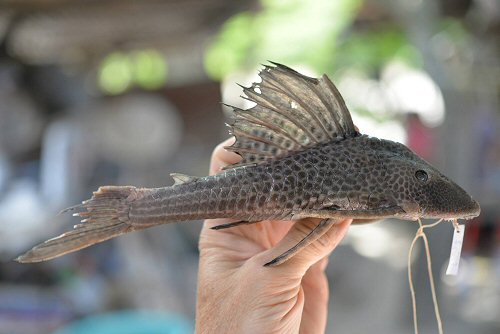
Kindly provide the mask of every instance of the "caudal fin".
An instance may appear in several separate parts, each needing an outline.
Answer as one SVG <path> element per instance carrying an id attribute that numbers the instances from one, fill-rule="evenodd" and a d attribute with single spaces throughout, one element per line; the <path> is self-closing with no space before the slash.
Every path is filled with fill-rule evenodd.
<path id="1" fill-rule="evenodd" d="M 104 186 L 94 192 L 92 198 L 79 205 L 63 210 L 61 213 L 77 210 L 86 210 L 86 211 L 74 213 L 75 216 L 79 216 L 83 218 L 80 224 L 74 226 L 74 229 L 54 238 L 48 240 L 36 246 L 29 251 L 14 260 L 22 263 L 37 262 L 48 260 L 92 245 L 109 239 L 134 230 L 129 221 L 129 206 L 136 196 L 136 188 L 129 186 Z"/>

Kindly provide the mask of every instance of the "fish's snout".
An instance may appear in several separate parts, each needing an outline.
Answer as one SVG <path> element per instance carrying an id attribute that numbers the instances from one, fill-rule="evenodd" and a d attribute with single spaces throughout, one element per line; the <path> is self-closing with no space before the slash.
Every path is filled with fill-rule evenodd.
<path id="1" fill-rule="evenodd" d="M 454 203 L 454 207 L 452 211 L 455 211 L 455 217 L 452 218 L 470 219 L 476 217 L 480 214 L 480 207 L 479 203 L 475 200 L 463 189 L 454 183 L 453 187 L 455 196 L 452 196 L 451 199 Z"/>
<path id="2" fill-rule="evenodd" d="M 480 213 L 480 204 L 475 200 L 462 188 L 453 182 L 445 178 L 443 179 L 428 185 L 425 189 L 425 204 L 420 206 L 424 208 L 424 218 L 471 219 L 478 216 Z"/>
<path id="3" fill-rule="evenodd" d="M 471 197 L 470 199 L 471 203 L 470 207 L 465 210 L 463 219 L 464 218 L 466 219 L 470 218 L 473 218 L 479 216 L 481 211 L 479 203 Z"/>

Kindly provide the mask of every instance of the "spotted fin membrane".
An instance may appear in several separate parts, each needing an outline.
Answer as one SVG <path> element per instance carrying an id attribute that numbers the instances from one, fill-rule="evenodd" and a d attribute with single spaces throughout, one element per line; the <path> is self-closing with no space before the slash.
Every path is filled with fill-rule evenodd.
<path id="1" fill-rule="evenodd" d="M 259 74 L 262 81 L 243 88 L 246 99 L 255 103 L 255 107 L 245 110 L 233 107 L 233 121 L 230 125 L 230 133 L 236 137 L 235 143 L 225 149 L 238 153 L 242 158 L 241 162 L 225 167 L 230 168 L 257 164 L 272 159 L 283 157 L 323 143 L 354 136 L 358 134 L 353 124 L 350 114 L 340 93 L 325 74 L 319 79 L 305 76 L 281 64 L 271 63 L 275 66 L 266 66 Z"/>

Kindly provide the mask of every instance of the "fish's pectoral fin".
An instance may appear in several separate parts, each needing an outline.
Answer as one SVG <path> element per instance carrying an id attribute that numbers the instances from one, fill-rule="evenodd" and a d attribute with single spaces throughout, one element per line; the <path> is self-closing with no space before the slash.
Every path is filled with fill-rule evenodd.
<path id="1" fill-rule="evenodd" d="M 264 265 L 266 267 L 278 266 L 288 260 L 300 251 L 316 240 L 320 237 L 327 232 L 331 225 L 332 220 L 328 218 L 321 220 L 316 227 L 312 230 L 301 240 L 294 246 L 285 252 Z"/>
<path id="2" fill-rule="evenodd" d="M 174 180 L 175 183 L 173 184 L 176 185 L 183 184 L 195 181 L 199 177 L 191 176 L 179 173 L 170 173 L 170 175 Z"/>
<path id="3" fill-rule="evenodd" d="M 211 229 L 216 230 L 225 229 L 241 225 L 246 225 L 250 224 L 257 223 L 257 221 L 238 221 L 236 222 L 222 224 L 211 227 Z"/>
<path id="4" fill-rule="evenodd" d="M 387 216 L 404 214 L 406 212 L 402 207 L 398 205 L 396 200 L 390 196 L 379 194 L 360 193 L 358 196 L 351 197 L 347 196 L 338 196 L 329 198 L 314 208 L 323 214 L 330 213 L 332 218 L 355 218 L 357 223 L 359 224 L 376 221 L 376 220 Z"/>

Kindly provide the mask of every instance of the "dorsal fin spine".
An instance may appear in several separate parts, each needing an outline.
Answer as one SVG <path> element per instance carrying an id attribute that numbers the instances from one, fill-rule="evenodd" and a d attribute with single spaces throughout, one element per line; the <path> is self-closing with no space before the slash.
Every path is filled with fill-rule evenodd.
<path id="1" fill-rule="evenodd" d="M 264 125 L 279 134 L 293 142 L 298 146 L 302 145 L 294 138 L 280 128 L 272 125 L 261 120 L 255 117 L 250 113 L 240 109 L 236 108 L 234 110 L 236 114 L 238 114 L 241 118 L 245 119 L 254 124 L 260 125 Z"/>
<path id="2" fill-rule="evenodd" d="M 315 143 L 318 143 L 316 136 L 313 135 L 309 129 L 308 129 L 294 119 L 292 118 L 288 118 L 291 122 L 297 126 L 303 131 L 312 139 L 313 139 Z M 286 112 L 280 110 L 271 106 L 267 107 L 268 109 L 278 113 L 286 117 Z M 261 94 L 259 94 L 255 93 L 264 100 L 269 103 L 269 101 Z M 266 89 L 273 89 L 272 87 L 267 86 Z M 279 90 L 274 89 L 275 90 L 275 91 L 280 92 Z M 259 102 L 255 101 L 253 102 L 257 103 Z"/>
<path id="3" fill-rule="evenodd" d="M 239 153 L 249 153 L 253 154 L 257 152 L 255 150 L 239 147 L 231 146 L 227 146 L 229 147 L 225 147 L 225 149 L 231 151 Z M 273 157 L 274 155 L 268 152 L 259 152 L 259 155 Z"/>
<path id="4" fill-rule="evenodd" d="M 287 66 L 282 64 L 271 61 L 269 61 L 270 63 L 283 70 L 286 72 L 291 72 L 295 74 L 296 76 L 300 77 L 305 80 L 312 83 L 318 83 L 318 79 L 306 76 Z M 266 70 L 270 70 L 274 68 L 266 65 L 265 64 Z"/>
<path id="5" fill-rule="evenodd" d="M 313 85 L 309 84 L 308 85 L 312 91 L 313 90 L 316 94 L 320 100 L 323 105 L 324 105 L 326 110 L 328 110 L 329 114 L 332 116 L 331 118 L 334 123 L 335 127 L 337 130 L 339 132 L 343 130 L 341 125 L 340 123 L 335 116 L 334 107 L 330 103 L 326 101 L 320 92 L 317 85 Z M 332 138 L 331 135 L 330 138 Z"/>
<path id="6" fill-rule="evenodd" d="M 309 106 L 304 105 L 304 103 L 296 96 L 292 93 L 291 94 L 291 89 L 284 83 L 283 82 L 283 86 L 288 89 L 289 92 L 287 92 L 287 89 L 281 89 L 278 85 L 277 87 L 274 83 L 271 83 L 275 88 L 278 91 L 289 97 L 291 99 L 300 105 L 311 117 L 319 126 L 322 131 L 327 138 L 333 139 L 328 132 L 323 123 L 313 111 L 309 110 Z M 274 82 L 278 82 L 276 78 L 271 72 L 267 72 L 268 75 L 272 78 Z M 310 87 L 310 83 L 308 81 L 307 85 Z"/>
<path id="7" fill-rule="evenodd" d="M 246 137 L 275 147 L 279 149 L 286 149 L 285 147 L 281 147 L 279 146 L 275 143 L 264 138 L 257 136 L 251 134 L 247 132 L 236 129 L 238 128 L 233 127 L 232 130 L 233 134 L 235 135 L 241 134 L 245 134 Z"/>
<path id="8" fill-rule="evenodd" d="M 323 75 L 323 78 L 328 87 L 330 88 L 334 95 L 335 99 L 339 104 L 339 108 L 341 112 L 342 116 L 342 117 L 352 130 L 353 132 L 349 131 L 349 129 L 343 128 L 342 130 L 346 133 L 351 135 L 355 135 L 356 133 L 353 123 L 352 118 L 343 98 L 340 93 L 336 87 L 326 75 Z"/>
<path id="9" fill-rule="evenodd" d="M 270 110 L 280 114 L 286 118 L 291 122 L 297 126 L 299 128 L 311 138 L 315 143 L 319 143 L 318 142 L 315 136 L 306 128 L 299 123 L 294 119 L 288 116 L 286 112 L 281 111 L 276 108 L 273 107 L 265 97 L 261 94 L 256 93 L 255 91 L 251 91 L 253 96 L 257 96 L 262 100 L 266 102 L 266 106 L 263 106 Z M 250 96 L 246 99 L 248 100 L 255 103 L 259 104 L 259 102 L 255 100 L 251 99 L 254 97 Z M 244 94 L 247 94 L 246 90 Z"/>

